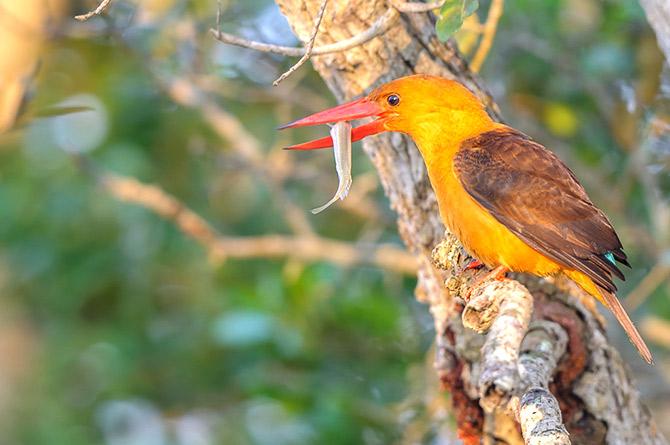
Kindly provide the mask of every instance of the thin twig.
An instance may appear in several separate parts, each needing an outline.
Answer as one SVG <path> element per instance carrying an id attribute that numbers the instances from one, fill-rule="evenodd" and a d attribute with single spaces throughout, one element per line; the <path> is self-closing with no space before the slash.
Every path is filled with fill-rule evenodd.
<path id="1" fill-rule="evenodd" d="M 307 61 L 311 56 L 317 34 L 324 15 L 328 0 L 323 0 L 315 22 L 312 33 L 305 47 L 305 52 L 301 58 L 287 71 L 274 81 L 272 85 L 276 86 L 289 76 Z"/>
<path id="2" fill-rule="evenodd" d="M 341 52 L 361 45 L 386 32 L 395 22 L 399 17 L 399 13 L 395 8 L 390 8 L 367 29 L 363 32 L 352 37 L 338 42 L 313 48 L 311 54 L 313 56 Z M 225 43 L 264 52 L 294 57 L 301 57 L 306 53 L 305 48 L 297 47 L 290 47 L 264 43 L 246 39 L 214 29 L 210 29 L 210 33 L 218 40 Z"/>
<path id="3" fill-rule="evenodd" d="M 216 133 L 223 139 L 229 141 L 231 148 L 236 151 L 247 164 L 259 173 L 259 177 L 268 182 L 270 188 L 279 198 L 277 204 L 282 209 L 288 223 L 294 232 L 301 235 L 308 236 L 315 234 L 303 209 L 299 209 L 287 196 L 281 187 L 283 179 L 270 168 L 259 141 L 237 118 L 225 110 L 208 95 L 203 93 L 193 82 L 186 78 L 177 78 L 170 82 L 159 80 L 159 82 L 171 99 L 178 104 L 199 110 L 205 120 Z"/>
<path id="4" fill-rule="evenodd" d="M 422 13 L 430 11 L 442 7 L 446 0 L 440 0 L 426 3 L 416 2 L 408 2 L 394 1 L 391 3 L 394 8 L 403 13 Z"/>
<path id="5" fill-rule="evenodd" d="M 74 18 L 79 21 L 84 21 L 88 20 L 94 16 L 100 15 L 103 12 L 108 8 L 112 1 L 113 0 L 102 0 L 100 4 L 94 9 L 85 14 L 75 16 Z"/>
<path id="6" fill-rule="evenodd" d="M 483 36 L 476 53 L 470 65 L 471 70 L 475 72 L 479 72 L 492 46 L 493 40 L 496 34 L 498 24 L 503 12 L 504 0 L 492 0 L 486 21 L 483 28 Z"/>
<path id="7" fill-rule="evenodd" d="M 218 105 L 211 97 L 198 89 L 195 84 L 185 77 L 180 77 L 170 80 L 158 79 L 159 84 L 172 100 L 180 105 L 199 110 L 206 121 L 221 138 L 230 142 L 232 147 L 251 165 L 260 166 L 264 165 L 264 158 L 260 143 L 254 135 L 244 127 L 238 119 Z"/>
<path id="8" fill-rule="evenodd" d="M 256 177 L 266 181 L 269 190 L 276 196 L 273 202 L 282 213 L 288 225 L 296 235 L 308 237 L 314 235 L 314 231 L 304 209 L 299 208 L 282 188 L 282 184 L 289 171 L 277 169 L 275 163 L 269 162 L 261 146 L 261 142 L 233 115 L 220 106 L 211 92 L 202 89 L 195 79 L 185 76 L 170 79 L 160 75 L 154 67 L 155 63 L 150 57 L 137 51 L 131 45 L 126 46 L 132 55 L 141 60 L 147 72 L 161 89 L 177 104 L 197 110 L 205 121 L 222 140 L 229 142 L 230 147 L 243 163 Z M 120 34 L 116 35 L 122 42 L 127 43 Z"/>
<path id="9" fill-rule="evenodd" d="M 173 222 L 182 232 L 202 245 L 209 253 L 210 257 L 218 263 L 230 258 L 240 259 L 259 258 L 294 258 L 303 261 L 326 261 L 346 267 L 358 265 L 371 265 L 407 275 L 416 275 L 417 265 L 415 257 L 402 249 L 389 245 L 353 245 L 346 242 L 311 236 L 266 235 L 255 237 L 229 237 L 220 235 L 207 221 L 180 201 L 157 186 L 140 182 L 135 179 L 97 170 L 89 165 L 84 160 L 83 165 L 88 173 L 94 176 L 103 189 L 119 200 L 140 205 Z"/>

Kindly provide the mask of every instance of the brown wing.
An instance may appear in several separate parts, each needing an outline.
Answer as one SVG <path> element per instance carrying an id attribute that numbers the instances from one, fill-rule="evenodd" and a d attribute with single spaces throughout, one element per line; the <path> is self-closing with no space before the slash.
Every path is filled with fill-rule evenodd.
<path id="1" fill-rule="evenodd" d="M 616 291 L 616 287 L 612 281 L 612 274 L 624 279 L 623 274 L 616 264 L 615 259 L 624 264 L 628 265 L 620 240 L 605 215 L 592 203 L 572 172 L 562 161 L 551 152 L 522 133 L 511 129 L 502 129 L 485 133 L 464 142 L 455 158 L 455 170 L 466 191 L 499 221 L 534 249 L 564 266 L 579 270 L 588 276 L 600 287 L 610 292 Z"/>

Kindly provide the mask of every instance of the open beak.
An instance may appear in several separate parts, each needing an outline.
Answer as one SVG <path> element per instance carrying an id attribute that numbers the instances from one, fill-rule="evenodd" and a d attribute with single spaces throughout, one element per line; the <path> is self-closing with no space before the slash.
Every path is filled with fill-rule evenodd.
<path id="1" fill-rule="evenodd" d="M 352 142 L 360 140 L 367 136 L 379 133 L 385 131 L 385 120 L 383 116 L 384 110 L 374 102 L 364 97 L 314 114 L 279 127 L 279 130 L 307 126 L 340 122 L 370 117 L 376 117 L 377 119 L 352 129 Z M 284 149 L 291 150 L 309 150 L 323 148 L 328 148 L 333 146 L 332 137 L 328 136 L 323 138 L 287 147 Z"/>

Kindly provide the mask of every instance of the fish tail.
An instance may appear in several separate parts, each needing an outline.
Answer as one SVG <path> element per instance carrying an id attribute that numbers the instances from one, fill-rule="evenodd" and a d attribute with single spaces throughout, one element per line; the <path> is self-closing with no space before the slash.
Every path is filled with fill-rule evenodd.
<path id="1" fill-rule="evenodd" d="M 566 275 L 581 287 L 588 293 L 596 298 L 604 305 L 609 308 L 625 331 L 630 340 L 637 349 L 642 358 L 649 364 L 653 364 L 653 359 L 652 354 L 615 294 L 599 287 L 586 275 L 578 271 L 563 271 Z"/>

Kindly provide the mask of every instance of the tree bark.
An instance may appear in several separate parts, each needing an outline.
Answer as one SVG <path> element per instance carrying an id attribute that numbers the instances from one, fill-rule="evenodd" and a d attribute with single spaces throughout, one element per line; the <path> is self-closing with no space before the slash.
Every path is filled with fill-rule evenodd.
<path id="1" fill-rule="evenodd" d="M 656 34 L 658 43 L 665 56 L 666 61 L 670 63 L 670 2 L 666 0 L 639 0 L 645 12 L 648 20 L 651 26 L 654 30 Z"/>
<path id="2" fill-rule="evenodd" d="M 556 411 L 556 400 L 573 444 L 661 444 L 665 443 L 639 396 L 625 365 L 614 348 L 608 344 L 601 321 L 590 298 L 581 299 L 582 293 L 569 282 L 518 276 L 517 280 L 487 285 L 466 301 L 461 299 L 481 272 L 461 272 L 468 259 L 453 236 L 446 236 L 422 158 L 411 141 L 400 134 L 385 134 L 365 140 L 364 148 L 378 172 L 385 192 L 398 218 L 398 230 L 408 249 L 417 256 L 420 264 L 416 294 L 418 300 L 428 304 L 435 323 L 437 356 L 435 367 L 440 380 L 450 395 L 460 438 L 467 443 L 569 443 L 558 416 L 558 424 L 543 430 L 544 422 L 523 416 L 544 412 L 532 399 L 533 394 L 548 394 L 547 412 Z M 415 73 L 433 74 L 461 81 L 486 103 L 492 116 L 498 118 L 497 106 L 470 70 L 452 42 L 442 43 L 436 39 L 434 18 L 429 14 L 398 14 L 388 32 L 363 45 L 344 52 L 313 57 L 311 62 L 339 101 L 349 100 L 395 78 Z M 363 32 L 389 9 L 385 1 L 355 0 L 330 0 L 316 40 L 316 46 L 336 42 Z M 276 0 L 297 36 L 304 42 L 310 37 L 321 0 Z M 547 343 L 551 345 L 544 360 L 537 360 L 537 354 Z M 543 323 L 553 326 L 536 336 Z M 536 367 L 540 377 L 528 376 Z M 533 335 L 524 336 L 529 326 Z M 557 326 L 562 334 L 554 335 Z"/>

